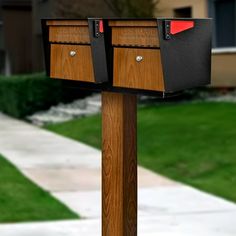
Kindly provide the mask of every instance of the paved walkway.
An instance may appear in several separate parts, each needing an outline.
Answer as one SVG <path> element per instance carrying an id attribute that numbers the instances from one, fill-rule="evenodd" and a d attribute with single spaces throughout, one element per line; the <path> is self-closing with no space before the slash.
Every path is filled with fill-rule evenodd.
<path id="1" fill-rule="evenodd" d="M 4 224 L 0 225 L 0 236 L 39 236 L 43 235 L 48 236 L 95 236 L 100 235 L 101 221 L 100 186 L 101 188 L 100 175 L 101 158 L 99 151 L 88 146 L 46 131 L 23 122 L 8 117 L 4 115 L 0 114 L 0 152 L 21 170 L 22 173 L 63 202 L 74 211 L 79 213 L 83 218 L 81 221 L 63 221 L 43 223 L 9 224 Z M 224 200 L 199 191 L 187 186 L 185 186 L 155 174 L 148 170 L 139 167 L 139 236 L 183 236 L 188 235 L 197 236 L 236 236 L 236 205 Z"/>

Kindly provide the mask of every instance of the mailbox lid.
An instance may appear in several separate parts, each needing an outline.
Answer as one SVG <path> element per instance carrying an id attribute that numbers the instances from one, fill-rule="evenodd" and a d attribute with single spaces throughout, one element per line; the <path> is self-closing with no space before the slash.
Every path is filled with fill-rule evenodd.
<path id="1" fill-rule="evenodd" d="M 211 71 L 211 44 L 212 40 L 211 35 L 211 19 L 157 19 L 158 23 L 158 28 L 160 43 L 161 57 L 162 61 L 165 85 L 165 92 L 174 92 L 190 88 L 206 85 L 210 83 Z M 170 39 L 166 39 L 166 23 L 171 21 L 192 22 L 191 24 L 186 23 L 185 27 L 189 25 L 194 26 L 174 34 L 170 34 Z"/>
<path id="2" fill-rule="evenodd" d="M 114 20 L 109 20 L 109 25 L 112 29 L 112 45 L 115 46 L 119 46 L 140 47 L 159 47 L 159 39 L 157 27 L 157 21 L 153 19 L 141 20 L 138 19 L 134 20 L 119 20 L 121 19 L 116 20 L 112 19 Z"/>
<path id="3" fill-rule="evenodd" d="M 88 25 L 88 21 L 86 20 L 48 20 L 46 23 L 49 28 L 49 42 L 56 43 L 71 43 L 86 44 L 90 44 L 89 30 Z"/>

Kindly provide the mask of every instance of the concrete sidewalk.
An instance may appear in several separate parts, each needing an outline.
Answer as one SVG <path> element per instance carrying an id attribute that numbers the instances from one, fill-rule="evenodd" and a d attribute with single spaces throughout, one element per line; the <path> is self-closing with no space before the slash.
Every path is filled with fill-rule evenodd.
<path id="1" fill-rule="evenodd" d="M 84 219 L 79 221 L 67 221 L 55 222 L 0 225 L 0 236 L 27 236 L 29 235 L 66 236 L 82 235 L 91 236 L 100 235 L 101 199 L 100 189 L 101 155 L 99 151 L 88 146 L 46 131 L 23 122 L 8 117 L 4 115 L 0 114 L 0 153 L 3 155 L 20 169 L 22 173 L 39 185 L 65 204 L 74 211 L 79 213 Z M 172 181 L 143 168 L 139 168 L 139 235 L 144 236 L 158 235 L 163 236 L 171 235 L 175 236 L 179 235 L 236 236 L 236 226 L 233 221 L 236 217 L 236 205 L 224 200 Z"/>

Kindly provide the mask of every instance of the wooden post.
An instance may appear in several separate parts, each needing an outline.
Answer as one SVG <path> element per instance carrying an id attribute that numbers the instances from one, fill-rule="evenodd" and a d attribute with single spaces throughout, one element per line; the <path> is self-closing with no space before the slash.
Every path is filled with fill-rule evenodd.
<path id="1" fill-rule="evenodd" d="M 119 93 L 103 92 L 102 95 L 102 163 L 102 236 L 137 236 L 137 102 L 136 95 L 124 94 Z"/>

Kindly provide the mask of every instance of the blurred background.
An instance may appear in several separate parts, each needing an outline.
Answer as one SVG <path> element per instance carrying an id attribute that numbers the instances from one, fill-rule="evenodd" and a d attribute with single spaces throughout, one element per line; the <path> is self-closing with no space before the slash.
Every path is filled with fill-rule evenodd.
<path id="1" fill-rule="evenodd" d="M 138 153 L 139 165 L 152 173 L 146 183 L 150 185 L 149 181 L 154 179 L 160 174 L 171 179 L 233 202 L 230 206 L 210 198 L 198 198 L 194 195 L 183 194 L 186 198 L 178 198 L 179 195 L 172 192 L 167 196 L 178 196 L 170 201 L 177 206 L 190 202 L 196 205 L 188 211 L 192 214 L 193 210 L 212 211 L 218 212 L 226 208 L 235 212 L 236 194 L 236 128 L 235 124 L 236 106 L 236 0 L 38 0 L 0 0 L 0 112 L 0 167 L 0 222 L 16 222 L 67 219 L 78 219 L 80 214 L 90 217 L 88 209 L 97 207 L 97 197 L 78 195 L 70 198 L 70 195 L 58 195 L 54 191 L 79 191 L 92 188 L 89 181 L 96 177 L 96 181 L 100 178 L 99 165 L 95 173 L 89 168 L 79 169 L 75 160 L 85 156 L 84 147 L 76 146 L 75 142 L 63 141 L 61 136 L 89 145 L 97 149 L 101 149 L 101 106 L 100 95 L 89 91 L 75 89 L 64 85 L 63 81 L 46 78 L 45 71 L 41 24 L 41 18 L 54 18 L 115 17 L 148 17 L 213 18 L 212 39 L 212 82 L 210 86 L 185 91 L 178 97 L 163 101 L 152 97 L 140 96 L 138 108 Z M 236 235 L 236 229 L 230 220 L 235 219 L 236 215 L 221 215 L 216 223 L 206 220 L 203 216 L 207 228 L 211 226 L 215 233 L 224 221 L 221 229 L 224 234 L 229 228 L 231 233 L 222 235 Z M 159 179 L 155 182 L 162 185 L 174 185 L 168 180 Z M 157 207 L 149 206 L 157 216 L 164 204 Z M 167 203 L 168 212 L 173 213 L 171 208 Z M 93 153 L 94 149 L 88 149 L 87 153 Z M 198 235 L 221 235 L 199 233 Z M 187 215 L 186 218 L 199 222 Z M 146 195 L 154 196 L 155 191 Z M 168 225 L 176 225 L 170 220 Z M 147 204 L 152 201 L 144 198 Z M 194 232 L 193 227 L 187 235 Z M 74 147 L 77 153 L 71 153 Z M 217 207 L 208 209 L 208 205 Z M 43 170 L 47 164 L 51 166 Z M 95 156 L 101 156 L 98 151 Z M 22 177 L 22 172 L 28 179 Z M 78 182 L 75 176 L 80 176 Z M 44 134 L 45 130 L 51 134 Z M 99 189 L 99 182 L 95 190 Z M 88 161 L 89 165 L 94 161 Z M 20 173 L 15 168 L 19 169 Z"/>

